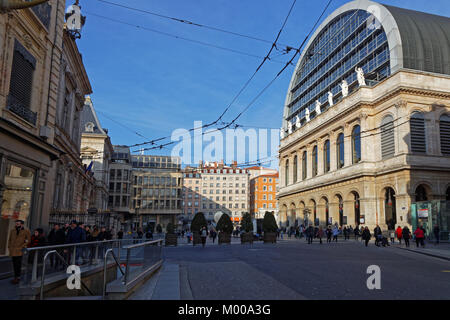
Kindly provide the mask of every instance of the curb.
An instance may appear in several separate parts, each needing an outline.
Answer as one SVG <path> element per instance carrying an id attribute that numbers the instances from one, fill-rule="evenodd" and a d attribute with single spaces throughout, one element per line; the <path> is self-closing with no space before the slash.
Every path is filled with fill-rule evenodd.
<path id="1" fill-rule="evenodd" d="M 416 253 L 433 257 L 445 260 L 450 261 L 450 259 L 449 257 L 441 256 L 436 254 L 432 254 L 432 253 L 418 251 L 406 248 L 396 247 L 397 248 L 402 250 L 406 250 L 407 251 Z"/>

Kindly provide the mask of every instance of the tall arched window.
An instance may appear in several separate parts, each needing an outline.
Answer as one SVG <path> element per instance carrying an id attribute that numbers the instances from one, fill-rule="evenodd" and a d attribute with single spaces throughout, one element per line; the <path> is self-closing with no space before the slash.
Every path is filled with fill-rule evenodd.
<path id="1" fill-rule="evenodd" d="M 442 115 L 440 119 L 440 133 L 441 147 L 441 151 L 443 155 L 450 155 L 450 116 L 448 115 Z"/>
<path id="2" fill-rule="evenodd" d="M 318 168 L 318 157 L 317 146 L 314 146 L 312 153 L 312 175 L 314 178 L 317 174 Z"/>
<path id="3" fill-rule="evenodd" d="M 361 160 L 361 134 L 360 127 L 361 126 L 357 125 L 353 128 L 352 135 L 352 163 L 355 164 L 360 162 Z"/>
<path id="4" fill-rule="evenodd" d="M 394 156 L 395 152 L 395 148 L 394 125 L 394 121 L 393 116 L 389 115 L 385 117 L 384 117 L 381 123 L 381 148 L 382 158 L 385 159 L 389 158 Z"/>
<path id="5" fill-rule="evenodd" d="M 336 143 L 337 147 L 337 168 L 339 169 L 343 167 L 344 165 L 344 134 L 342 133 L 341 132 L 338 136 Z"/>
<path id="6" fill-rule="evenodd" d="M 410 122 L 410 128 L 411 150 L 412 153 L 426 153 L 426 148 L 425 125 L 425 120 L 423 114 L 419 112 L 416 112 L 411 115 Z"/>
<path id="7" fill-rule="evenodd" d="M 288 186 L 289 184 L 289 160 L 286 160 L 285 169 L 285 185 Z"/>
<path id="8" fill-rule="evenodd" d="M 323 156 L 324 158 L 324 172 L 329 172 L 330 170 L 330 142 L 328 139 L 324 144 Z"/>
<path id="9" fill-rule="evenodd" d="M 305 180 L 307 176 L 307 153 L 308 152 L 304 151 L 302 157 L 302 180 Z"/>
<path id="10" fill-rule="evenodd" d="M 297 173 L 298 169 L 298 159 L 297 154 L 294 158 L 293 169 L 293 182 L 296 183 L 298 179 Z"/>

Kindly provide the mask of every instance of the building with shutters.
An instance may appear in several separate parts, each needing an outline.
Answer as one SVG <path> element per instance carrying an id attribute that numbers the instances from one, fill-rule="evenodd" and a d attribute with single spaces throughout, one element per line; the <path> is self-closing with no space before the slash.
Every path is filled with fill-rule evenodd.
<path id="1" fill-rule="evenodd" d="M 59 79 L 63 38 L 64 10 L 64 1 L 49 0 L 49 2 L 28 9 L 16 10 L 0 15 L 0 28 L 1 32 L 0 51 L 0 203 L 1 210 L 0 229 L 0 276 L 12 270 L 8 258 L 5 271 L 1 260 L 7 255 L 7 239 L 9 231 L 13 228 L 16 219 L 24 220 L 26 226 L 31 229 L 42 226 L 47 226 L 53 198 L 53 183 L 52 162 L 61 156 L 61 151 L 54 146 L 55 127 Z"/>
<path id="2" fill-rule="evenodd" d="M 336 10 L 318 27 L 303 51 L 291 80 L 284 108 L 279 156 L 280 176 L 280 189 L 278 195 L 282 224 L 289 226 L 298 223 L 357 225 L 367 226 L 372 230 L 378 223 L 383 230 L 412 224 L 413 216 L 411 209 L 414 203 L 426 200 L 450 200 L 450 18 L 388 6 L 366 0 L 349 2 Z M 355 68 L 362 68 L 365 79 L 359 79 Z M 438 217 L 430 217 L 422 222 L 432 225 Z M 444 228 L 450 227 L 446 222 Z"/>

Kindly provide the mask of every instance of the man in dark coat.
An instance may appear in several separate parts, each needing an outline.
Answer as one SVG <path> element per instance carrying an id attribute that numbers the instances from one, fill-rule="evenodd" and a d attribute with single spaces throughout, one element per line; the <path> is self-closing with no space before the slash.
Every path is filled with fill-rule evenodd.
<path id="1" fill-rule="evenodd" d="M 440 229 L 438 225 L 435 225 L 434 229 L 433 227 L 433 231 L 436 241 L 435 245 L 436 244 L 439 244 L 440 233 Z"/>
<path id="2" fill-rule="evenodd" d="M 378 237 L 382 235 L 382 233 L 381 229 L 378 224 L 377 225 L 374 230 L 375 244 L 377 246 L 379 246 L 379 243 L 380 237 Z"/>
<path id="3" fill-rule="evenodd" d="M 77 243 L 81 243 L 83 240 L 83 232 L 81 228 L 81 226 L 80 228 L 75 220 L 74 219 L 71 223 L 70 229 L 69 229 L 67 234 L 66 243 L 70 244 Z"/>
<path id="4" fill-rule="evenodd" d="M 314 235 L 314 229 L 312 225 L 310 225 L 307 229 L 307 234 L 308 244 L 312 244 Z"/>
<path id="5" fill-rule="evenodd" d="M 56 224 L 53 229 L 49 232 L 48 237 L 48 241 L 50 246 L 57 245 L 61 245 L 65 243 L 65 232 L 61 229 L 59 224 Z M 50 260 L 52 268 L 54 266 L 56 269 L 60 264 L 61 262 L 59 258 L 55 258 L 55 255 L 51 255 Z M 61 256 L 63 251 L 61 248 L 57 248 L 56 250 Z"/>

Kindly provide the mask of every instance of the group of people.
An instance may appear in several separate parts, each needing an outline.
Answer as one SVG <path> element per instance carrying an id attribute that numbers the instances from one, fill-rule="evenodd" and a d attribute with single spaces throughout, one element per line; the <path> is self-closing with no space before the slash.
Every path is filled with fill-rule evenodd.
<path id="1" fill-rule="evenodd" d="M 14 229 L 10 231 L 9 235 L 8 246 L 9 254 L 12 259 L 14 274 L 13 284 L 18 284 L 20 281 L 23 252 L 23 248 L 33 248 L 38 247 L 59 245 L 108 240 L 113 240 L 114 229 L 106 229 L 105 227 L 91 226 L 85 224 L 74 220 L 63 225 L 55 224 L 47 236 L 42 228 L 37 228 L 31 233 L 24 225 L 24 220 L 16 220 Z M 70 260 L 70 253 L 66 250 L 57 250 L 58 253 L 65 256 L 68 261 Z M 53 256 L 51 256 L 51 266 L 58 267 L 60 261 Z M 34 253 L 32 250 L 28 262 L 32 263 L 34 257 Z M 77 256 L 83 253 L 77 253 Z M 118 238 L 120 238 L 118 232 Z"/>

